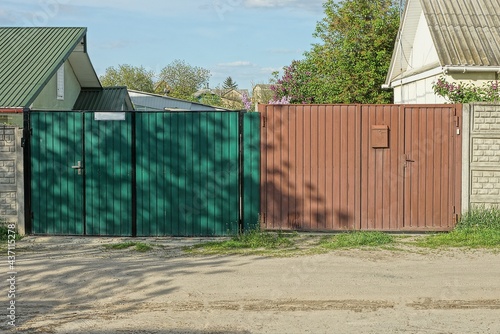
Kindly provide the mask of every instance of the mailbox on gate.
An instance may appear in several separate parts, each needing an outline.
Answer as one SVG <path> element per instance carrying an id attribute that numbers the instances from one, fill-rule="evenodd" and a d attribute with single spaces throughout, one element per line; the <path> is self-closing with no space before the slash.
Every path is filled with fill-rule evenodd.
<path id="1" fill-rule="evenodd" d="M 389 146 L 389 127 L 386 125 L 372 125 L 371 128 L 371 147 L 374 148 L 388 148 Z"/>

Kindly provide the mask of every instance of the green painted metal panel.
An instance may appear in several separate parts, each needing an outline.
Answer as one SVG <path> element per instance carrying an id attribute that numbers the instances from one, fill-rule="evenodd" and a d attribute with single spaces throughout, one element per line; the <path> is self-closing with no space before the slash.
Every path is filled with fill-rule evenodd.
<path id="1" fill-rule="evenodd" d="M 243 225 L 244 231 L 254 229 L 258 226 L 258 222 L 260 210 L 260 113 L 253 112 L 243 114 L 242 152 L 243 178 L 242 192 L 243 194 Z"/>
<path id="2" fill-rule="evenodd" d="M 126 119 L 122 121 L 103 121 L 95 120 L 93 112 L 85 113 L 85 191 L 86 235 L 103 235 L 130 236 L 132 232 L 132 118 L 131 113 L 125 113 Z"/>
<path id="3" fill-rule="evenodd" d="M 137 236 L 155 236 L 168 235 L 185 236 L 224 235 L 237 232 L 238 227 L 239 210 L 238 197 L 238 112 L 207 112 L 189 113 L 180 112 L 176 113 L 141 113 L 136 115 L 137 181 Z"/>
<path id="4" fill-rule="evenodd" d="M 32 232 L 38 234 L 80 235 L 84 233 L 83 222 L 83 175 L 79 175 L 77 170 L 70 167 L 77 165 L 77 161 L 83 161 L 82 139 L 83 117 L 82 113 L 57 112 L 39 112 L 31 114 L 32 135 L 31 140 L 31 188 Z"/>

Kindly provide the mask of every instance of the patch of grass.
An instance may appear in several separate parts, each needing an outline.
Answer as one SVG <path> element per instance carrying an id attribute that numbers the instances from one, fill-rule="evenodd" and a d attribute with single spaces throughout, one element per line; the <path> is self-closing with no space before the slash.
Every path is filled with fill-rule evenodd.
<path id="1" fill-rule="evenodd" d="M 235 236 L 229 240 L 204 243 L 185 248 L 184 250 L 190 253 L 205 254 L 233 254 L 276 255 L 280 253 L 284 250 L 291 250 L 295 249 L 295 242 L 294 238 L 298 237 L 298 233 L 271 232 L 256 230 L 251 230 L 251 231 Z"/>
<path id="2" fill-rule="evenodd" d="M 140 242 L 128 241 L 129 242 L 125 242 L 113 244 L 107 244 L 103 246 L 107 249 L 119 250 L 122 249 L 127 249 L 133 246 L 135 250 L 139 252 L 146 252 L 154 248 L 150 245 L 145 243 Z"/>
<path id="3" fill-rule="evenodd" d="M 481 230 L 477 229 L 457 229 L 447 233 L 442 233 L 430 235 L 417 241 L 416 240 L 416 245 L 422 247 L 436 248 L 447 247 L 457 247 L 480 248 L 500 248 L 500 230 L 491 230 L 485 229 Z"/>
<path id="4" fill-rule="evenodd" d="M 500 208 L 491 208 L 479 207 L 471 210 L 463 215 L 456 227 L 457 230 L 473 229 L 486 230 L 493 230 L 500 231 Z"/>
<path id="5" fill-rule="evenodd" d="M 380 232 L 373 232 L 357 231 L 355 232 L 349 232 L 340 234 L 325 238 L 321 241 L 320 245 L 325 248 L 330 249 L 353 248 L 364 247 L 364 246 L 375 247 L 387 245 L 395 243 L 395 238 L 391 235 L 386 233 Z"/>
<path id="6" fill-rule="evenodd" d="M 488 208 L 480 207 L 471 210 L 464 214 L 454 230 L 448 233 L 441 233 L 428 236 L 416 242 L 416 246 L 433 248 L 446 247 L 492 248 L 500 248 L 500 209 L 496 208 Z"/>
<path id="7" fill-rule="evenodd" d="M 8 239 L 9 234 L 9 230 L 7 226 L 3 224 L 0 224 L 0 241 L 7 241 Z M 15 236 L 15 240 L 19 240 L 23 237 L 17 233 L 17 231 L 16 230 Z M 11 235 L 13 234 L 11 233 L 10 233 Z"/>

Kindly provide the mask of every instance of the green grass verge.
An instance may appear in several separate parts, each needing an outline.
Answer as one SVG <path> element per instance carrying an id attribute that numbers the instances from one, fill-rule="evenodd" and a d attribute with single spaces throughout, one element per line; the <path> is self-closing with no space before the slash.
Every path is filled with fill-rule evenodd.
<path id="1" fill-rule="evenodd" d="M 4 224 L 0 225 L 0 241 L 6 241 L 8 240 L 9 230 Z M 15 236 L 15 240 L 19 240 L 23 237 L 16 232 Z"/>
<path id="2" fill-rule="evenodd" d="M 321 242 L 319 246 L 329 249 L 355 248 L 364 247 L 375 247 L 384 246 L 395 243 L 395 239 L 394 236 L 386 233 L 378 232 L 373 232 L 358 231 L 354 232 L 350 232 L 339 234 L 329 237 L 324 238 Z"/>
<path id="3" fill-rule="evenodd" d="M 443 247 L 457 247 L 480 248 L 500 248 L 500 209 L 479 207 L 471 210 L 464 214 L 454 230 L 448 233 L 442 233 L 431 235 L 416 241 L 416 245 L 422 247 L 438 248 Z"/>
<path id="4" fill-rule="evenodd" d="M 130 242 L 125 242 L 113 244 L 107 244 L 103 246 L 107 249 L 111 249 L 116 250 L 127 249 L 133 246 L 135 250 L 139 252 L 146 252 L 151 250 L 154 248 L 150 245 L 145 243 L 129 241 Z"/>
<path id="5" fill-rule="evenodd" d="M 244 254 L 277 255 L 285 250 L 292 251 L 295 249 L 295 238 L 299 235 L 296 233 L 266 232 L 254 230 L 232 237 L 231 239 L 222 241 L 209 242 L 187 247 L 184 250 L 189 253 L 196 254 Z"/>

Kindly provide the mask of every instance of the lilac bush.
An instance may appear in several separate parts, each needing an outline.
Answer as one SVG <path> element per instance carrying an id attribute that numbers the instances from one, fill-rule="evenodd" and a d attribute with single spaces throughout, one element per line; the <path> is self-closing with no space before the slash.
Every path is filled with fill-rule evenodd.
<path id="1" fill-rule="evenodd" d="M 270 104 L 282 105 L 283 104 L 290 104 L 291 99 L 292 98 L 288 96 L 284 96 L 280 99 L 273 99 L 268 102 Z"/>
<path id="2" fill-rule="evenodd" d="M 249 111 L 253 110 L 253 105 L 251 100 L 249 96 L 245 93 L 244 92 L 241 99 L 245 110 Z"/>
<path id="3" fill-rule="evenodd" d="M 480 87 L 478 87 L 469 83 L 450 83 L 443 77 L 439 77 L 437 81 L 432 86 L 435 94 L 439 96 L 443 97 L 452 103 L 488 102 L 499 102 L 499 88 L 498 81 L 491 81 Z"/>

